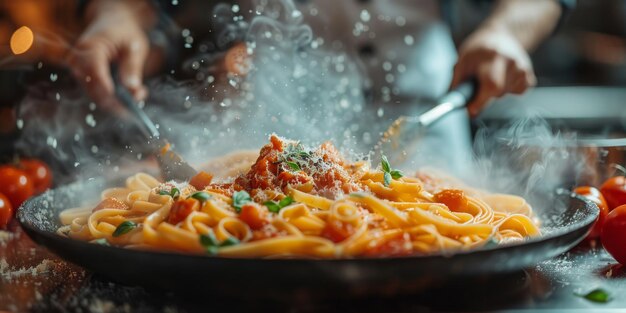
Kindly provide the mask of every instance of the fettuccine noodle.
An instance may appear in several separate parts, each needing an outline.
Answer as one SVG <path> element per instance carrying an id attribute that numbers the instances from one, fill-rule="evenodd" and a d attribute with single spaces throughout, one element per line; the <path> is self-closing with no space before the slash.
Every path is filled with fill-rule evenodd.
<path id="1" fill-rule="evenodd" d="M 385 161 L 377 169 L 371 169 L 368 162 L 347 163 L 330 143 L 309 151 L 298 143 L 272 136 L 270 143 L 263 148 L 254 164 L 242 167 L 241 158 L 237 160 L 238 176 L 216 183 L 210 174 L 202 172 L 188 182 L 161 182 L 148 174 L 140 173 L 128 178 L 124 187 L 103 190 L 101 202 L 95 207 L 67 209 L 60 214 L 62 225 L 58 233 L 72 238 L 134 249 L 152 250 L 215 255 L 226 257 L 285 257 L 340 258 L 446 254 L 497 244 L 520 241 L 540 235 L 532 210 L 523 198 L 511 195 L 485 193 L 462 187 L 452 188 L 441 179 L 429 175 L 404 176 Z"/>

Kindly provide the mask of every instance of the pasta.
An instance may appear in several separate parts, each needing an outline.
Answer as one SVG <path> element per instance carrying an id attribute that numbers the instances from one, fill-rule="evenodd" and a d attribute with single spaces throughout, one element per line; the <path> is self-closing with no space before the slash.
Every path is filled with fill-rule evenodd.
<path id="1" fill-rule="evenodd" d="M 204 171 L 187 182 L 161 182 L 148 174 L 140 173 L 128 178 L 125 186 L 103 190 L 101 202 L 95 206 L 65 210 L 59 215 L 63 225 L 57 233 L 71 238 L 133 249 L 166 251 L 234 257 L 255 257 L 276 258 L 295 257 L 318 258 L 342 258 L 448 254 L 496 244 L 522 241 L 541 234 L 537 223 L 534 219 L 531 207 L 520 197 L 502 194 L 491 194 L 466 187 L 443 176 L 424 173 L 409 177 L 392 168 L 384 157 L 378 168 L 371 168 L 368 161 L 347 162 L 329 142 L 316 149 L 306 149 L 299 143 L 271 136 L 270 143 L 263 147 L 252 165 L 241 166 L 241 158 L 234 157 L 238 174 L 233 178 L 216 179 Z"/>

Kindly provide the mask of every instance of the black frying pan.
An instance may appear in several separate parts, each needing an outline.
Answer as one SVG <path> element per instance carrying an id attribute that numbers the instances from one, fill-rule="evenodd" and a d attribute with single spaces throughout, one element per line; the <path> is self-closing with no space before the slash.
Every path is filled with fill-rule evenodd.
<path id="1" fill-rule="evenodd" d="M 285 296 L 306 293 L 346 297 L 350 296 L 424 291 L 453 281 L 471 280 L 477 277 L 508 273 L 532 266 L 543 260 L 556 256 L 570 249 L 585 237 L 598 215 L 598 207 L 568 192 L 561 192 L 556 195 L 551 205 L 536 209 L 542 219 L 544 236 L 518 244 L 488 248 L 447 256 L 434 256 L 323 260 L 295 259 L 235 259 L 167 253 L 138 251 L 94 244 L 65 238 L 54 233 L 60 225 L 58 213 L 67 208 L 78 206 L 86 201 L 97 202 L 101 190 L 112 184 L 102 178 L 61 187 L 27 201 L 18 211 L 18 218 L 28 235 L 36 242 L 45 246 L 63 258 L 110 279 L 121 283 L 177 292 L 236 296 L 244 294 Z"/>

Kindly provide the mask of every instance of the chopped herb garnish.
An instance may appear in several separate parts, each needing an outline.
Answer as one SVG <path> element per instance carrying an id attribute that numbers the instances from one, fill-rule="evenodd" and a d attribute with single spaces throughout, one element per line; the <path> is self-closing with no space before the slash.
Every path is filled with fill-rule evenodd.
<path id="1" fill-rule="evenodd" d="M 359 198 L 363 198 L 366 196 L 361 193 L 350 193 L 349 195 L 350 197 Z"/>
<path id="2" fill-rule="evenodd" d="M 297 143 L 288 145 L 285 149 L 284 153 L 279 156 L 277 163 L 284 163 L 288 166 L 291 171 L 300 171 L 301 167 L 299 162 L 306 162 L 307 159 L 311 157 L 311 152 L 304 151 L 304 147 L 298 141 Z"/>
<path id="3" fill-rule="evenodd" d="M 197 192 L 191 195 L 191 198 L 193 198 L 201 202 L 205 202 L 209 200 L 212 196 L 209 193 L 202 191 L 198 192 Z"/>
<path id="4" fill-rule="evenodd" d="M 250 195 L 245 191 L 238 191 L 233 194 L 232 199 L 232 204 L 238 214 L 240 212 L 243 205 L 252 201 Z"/>
<path id="5" fill-rule="evenodd" d="M 293 197 L 288 196 L 279 201 L 278 203 L 274 201 L 267 201 L 263 204 L 267 207 L 270 212 L 277 213 L 283 208 L 293 203 L 294 201 Z"/>
<path id="6" fill-rule="evenodd" d="M 290 196 L 288 196 L 279 201 L 279 203 L 278 203 L 281 208 L 283 208 L 293 203 L 294 201 L 294 199 Z"/>
<path id="7" fill-rule="evenodd" d="M 160 195 L 165 195 L 169 196 L 173 198 L 180 196 L 180 192 L 178 188 L 174 187 L 172 187 L 169 192 L 165 190 L 161 190 L 157 193 Z"/>
<path id="8" fill-rule="evenodd" d="M 499 242 L 494 238 L 492 237 L 488 239 L 484 245 L 483 248 L 492 248 L 498 246 Z"/>
<path id="9" fill-rule="evenodd" d="M 129 232 L 137 226 L 137 224 L 131 221 L 125 221 L 118 225 L 118 226 L 111 236 L 116 237 L 118 237 L 125 234 Z"/>
<path id="10" fill-rule="evenodd" d="M 384 186 L 387 187 L 390 185 L 392 179 L 398 179 L 402 177 L 404 177 L 403 176 L 402 172 L 396 169 L 392 169 L 388 160 L 386 156 L 382 154 L 381 160 L 381 164 L 382 170 L 384 174 Z"/>
<path id="11" fill-rule="evenodd" d="M 285 162 L 289 167 L 292 171 L 300 171 L 301 169 L 298 163 L 290 161 L 285 161 Z"/>
<path id="12" fill-rule="evenodd" d="M 387 187 L 390 185 L 392 178 L 391 174 L 388 172 L 384 172 L 384 186 Z"/>
<path id="13" fill-rule="evenodd" d="M 238 239 L 234 237 L 230 237 L 224 240 L 223 242 L 219 243 L 212 232 L 206 235 L 203 234 L 199 236 L 200 243 L 206 250 L 207 254 L 212 255 L 217 255 L 220 247 L 224 247 L 236 245 L 240 243 Z"/>
<path id="14" fill-rule="evenodd" d="M 270 212 L 277 213 L 280 211 L 281 207 L 276 202 L 272 201 L 267 201 L 263 203 L 268 209 Z"/>
<path id="15" fill-rule="evenodd" d="M 217 246 L 220 244 L 219 243 L 212 232 L 210 234 L 204 235 L 205 234 L 200 235 L 200 242 L 203 246 L 207 247 L 208 246 Z"/>
<path id="16" fill-rule="evenodd" d="M 100 238 L 92 241 L 93 243 L 105 246 L 110 246 L 109 242 L 104 238 Z"/>
<path id="17" fill-rule="evenodd" d="M 598 288 L 593 290 L 586 294 L 576 294 L 577 296 L 582 297 L 590 301 L 600 303 L 606 303 L 612 300 L 612 298 L 609 293 L 605 290 L 601 288 Z"/>
<path id="18" fill-rule="evenodd" d="M 233 237 L 229 237 L 223 241 L 220 246 L 220 247 L 224 247 L 236 245 L 240 243 L 240 242 L 237 238 Z"/>
<path id="19" fill-rule="evenodd" d="M 398 170 L 394 170 L 390 172 L 390 176 L 391 175 L 393 179 L 398 179 L 402 177 L 403 177 L 403 175 L 401 171 Z"/>

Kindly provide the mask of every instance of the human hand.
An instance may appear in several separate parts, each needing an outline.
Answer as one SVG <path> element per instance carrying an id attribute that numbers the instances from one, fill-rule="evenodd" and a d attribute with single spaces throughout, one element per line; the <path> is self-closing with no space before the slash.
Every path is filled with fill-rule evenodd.
<path id="1" fill-rule="evenodd" d="M 493 26 L 482 28 L 470 36 L 459 48 L 459 58 L 454 70 L 451 89 L 464 80 L 475 76 L 478 81 L 478 89 L 475 96 L 468 105 L 469 116 L 476 117 L 489 103 L 494 98 L 500 97 L 507 93 L 521 94 L 536 84 L 536 79 L 528 53 L 516 39 L 503 28 Z"/>
<path id="2" fill-rule="evenodd" d="M 111 64 L 116 64 L 120 81 L 132 94 L 138 100 L 143 100 L 147 95 L 147 90 L 142 82 L 144 66 L 149 50 L 149 42 L 144 28 L 150 15 L 146 10 L 151 10 L 151 7 L 141 6 L 142 1 L 126 1 L 92 0 L 86 10 L 87 27 L 79 38 L 69 54 L 68 65 L 76 79 L 84 86 L 93 100 L 108 105 L 115 102 L 114 87 L 111 70 Z"/>

